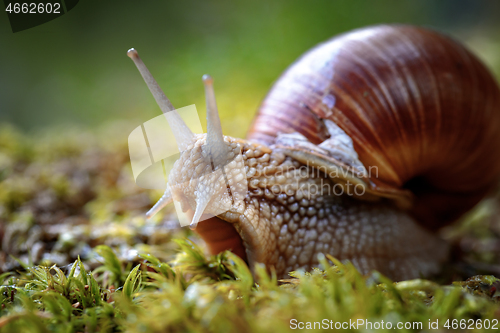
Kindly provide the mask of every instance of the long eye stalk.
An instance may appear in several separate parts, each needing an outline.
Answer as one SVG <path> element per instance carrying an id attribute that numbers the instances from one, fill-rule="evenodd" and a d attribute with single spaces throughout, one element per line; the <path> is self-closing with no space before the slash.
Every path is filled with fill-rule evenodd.
<path id="1" fill-rule="evenodd" d="M 166 117 L 175 137 L 179 151 L 183 151 L 187 149 L 188 145 L 192 143 L 194 135 L 184 122 L 162 90 L 139 56 L 137 52 L 134 48 L 128 50 L 127 55 L 132 59 L 154 97 L 158 105 Z"/>
<path id="2" fill-rule="evenodd" d="M 179 150 L 184 151 L 193 141 L 194 135 L 184 122 L 149 71 L 139 56 L 136 50 L 132 48 L 126 53 L 134 62 L 155 99 L 157 103 L 167 119 L 175 137 Z M 223 166 L 226 164 L 227 154 L 229 149 L 224 140 L 213 87 L 213 79 L 208 75 L 204 75 L 203 78 L 205 89 L 207 109 L 207 156 L 210 160 L 213 169 L 220 169 L 225 178 Z M 207 184 L 200 178 L 196 190 L 196 206 L 190 228 L 195 229 L 203 213 L 215 194 L 213 187 L 216 184 Z M 172 195 L 168 186 L 164 195 L 146 215 L 149 219 L 153 216 L 160 210 L 172 201 Z"/>
<path id="3" fill-rule="evenodd" d="M 217 107 L 213 85 L 213 80 L 211 76 L 206 74 L 202 78 L 205 88 L 207 115 L 207 146 L 209 147 L 210 153 L 214 167 L 222 166 L 225 161 L 227 150 L 228 148 L 224 141 L 220 120 Z"/>

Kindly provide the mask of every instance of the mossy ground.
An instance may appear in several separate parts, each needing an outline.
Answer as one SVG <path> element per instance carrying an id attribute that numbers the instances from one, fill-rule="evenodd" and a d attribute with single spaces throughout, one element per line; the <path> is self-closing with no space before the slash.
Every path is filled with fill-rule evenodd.
<path id="1" fill-rule="evenodd" d="M 161 193 L 144 191 L 135 186 L 129 169 L 126 143 L 120 141 L 119 126 L 110 126 L 99 133 L 70 129 L 44 134 L 25 136 L 11 127 L 0 128 L 0 304 L 0 332 L 7 332 L 210 332 L 285 332 L 295 325 L 320 322 L 323 328 L 360 320 L 368 321 L 375 325 L 389 322 L 395 328 L 398 322 L 417 323 L 402 329 L 410 331 L 429 330 L 429 322 L 438 322 L 441 331 L 448 320 L 451 329 L 474 323 L 471 327 L 485 329 L 485 324 L 500 319 L 500 290 L 500 256 L 500 223 L 497 197 L 486 200 L 458 224 L 444 231 L 443 235 L 454 245 L 454 257 L 440 275 L 430 280 L 421 279 L 394 283 L 376 272 L 366 276 L 360 275 L 352 265 L 327 257 L 321 259 L 322 267 L 309 273 L 293 272 L 290 279 L 279 281 L 262 267 L 256 266 L 252 275 L 246 264 L 230 252 L 211 257 L 205 255 L 203 244 L 187 229 L 178 228 L 172 213 L 167 211 L 153 220 L 146 221 L 143 215 Z M 366 325 L 350 326 L 346 329 L 365 331 L 370 329 Z"/>

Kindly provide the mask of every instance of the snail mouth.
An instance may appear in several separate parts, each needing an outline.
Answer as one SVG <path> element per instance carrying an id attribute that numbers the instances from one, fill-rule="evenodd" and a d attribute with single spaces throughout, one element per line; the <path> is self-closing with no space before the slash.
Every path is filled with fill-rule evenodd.
<path id="1" fill-rule="evenodd" d="M 200 222 L 195 230 L 206 243 L 209 250 L 212 255 L 217 254 L 226 250 L 230 250 L 231 251 L 243 259 L 248 265 L 247 250 L 244 244 L 245 243 L 233 224 L 225 221 L 217 217 L 213 217 Z"/>

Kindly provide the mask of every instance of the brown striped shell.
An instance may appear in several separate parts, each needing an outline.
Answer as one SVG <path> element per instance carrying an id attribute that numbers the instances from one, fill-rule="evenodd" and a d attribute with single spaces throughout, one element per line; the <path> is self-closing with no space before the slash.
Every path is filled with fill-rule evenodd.
<path id="1" fill-rule="evenodd" d="M 377 26 L 358 30 L 336 37 L 312 49 L 298 60 L 280 77 L 264 100 L 248 136 L 250 140 L 273 144 L 278 133 L 298 132 L 317 145 L 329 137 L 322 118 L 332 120 L 351 137 L 360 160 L 367 168 L 375 165 L 379 175 L 371 177 L 372 189 L 381 193 L 393 191 L 403 193 L 405 189 L 413 193 L 413 213 L 421 223 L 432 229 L 453 221 L 474 205 L 497 183 L 500 172 L 500 91 L 493 77 L 484 65 L 466 48 L 447 36 L 420 27 L 402 26 Z"/>

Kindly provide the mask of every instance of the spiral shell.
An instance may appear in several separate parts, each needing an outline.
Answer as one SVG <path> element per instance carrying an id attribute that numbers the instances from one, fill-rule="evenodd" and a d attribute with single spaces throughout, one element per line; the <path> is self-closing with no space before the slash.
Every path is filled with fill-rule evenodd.
<path id="1" fill-rule="evenodd" d="M 447 36 L 420 27 L 402 26 L 377 26 L 358 30 L 338 36 L 314 48 L 292 64 L 274 85 L 263 102 L 248 135 L 248 139 L 272 145 L 278 133 L 298 132 L 317 145 L 329 137 L 323 119 L 332 120 L 351 137 L 360 160 L 367 168 L 376 167 L 378 172 L 371 175 L 372 187 L 381 191 L 408 190 L 414 194 L 413 215 L 426 227 L 434 229 L 453 221 L 474 205 L 497 183 L 500 172 L 500 93 L 497 83 L 482 62 L 463 46 Z"/>

